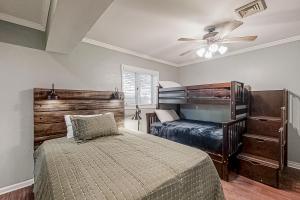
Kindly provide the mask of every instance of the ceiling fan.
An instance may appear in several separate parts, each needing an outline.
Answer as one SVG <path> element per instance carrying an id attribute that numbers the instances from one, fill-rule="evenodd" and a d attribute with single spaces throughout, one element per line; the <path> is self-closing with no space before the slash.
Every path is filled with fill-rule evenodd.
<path id="1" fill-rule="evenodd" d="M 195 48 L 187 51 L 180 54 L 180 56 L 184 56 L 196 50 L 198 51 L 196 52 L 199 57 L 211 58 L 216 52 L 220 52 L 218 53 L 223 54 L 229 49 L 225 46 L 221 44 L 223 44 L 243 42 L 251 42 L 255 40 L 256 40 L 257 36 L 251 36 L 233 37 L 229 37 L 228 34 L 239 27 L 243 24 L 243 22 L 236 20 L 231 20 L 233 21 L 228 21 L 206 27 L 207 28 L 203 29 L 209 33 L 205 34 L 202 38 L 179 38 L 178 41 L 187 42 L 194 42 L 198 43 L 202 46 L 203 44 L 203 47 L 199 49 L 200 48 Z"/>

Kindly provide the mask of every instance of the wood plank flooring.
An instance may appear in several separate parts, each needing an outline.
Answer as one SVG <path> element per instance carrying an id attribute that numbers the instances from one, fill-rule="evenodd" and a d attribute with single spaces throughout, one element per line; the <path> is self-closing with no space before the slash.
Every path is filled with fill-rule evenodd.
<path id="1" fill-rule="evenodd" d="M 223 181 L 222 182 L 223 189 L 225 194 L 226 200 L 300 200 L 300 170 L 294 170 L 296 169 L 287 168 L 283 173 L 281 178 L 280 189 L 274 188 L 235 174 L 231 174 L 229 182 Z"/>
<path id="2" fill-rule="evenodd" d="M 0 200 L 34 200 L 34 196 L 32 191 L 33 187 L 27 187 L 10 193 L 5 194 L 0 196 Z"/>
<path id="3" fill-rule="evenodd" d="M 273 188 L 246 178 L 235 174 L 231 174 L 229 182 L 222 181 L 222 184 L 226 199 L 227 200 L 300 200 L 300 170 L 288 168 L 283 174 L 281 181 L 281 189 Z M 34 200 L 32 191 L 32 187 L 28 187 L 23 189 L 10 193 L 0 196 L 0 200 Z"/>

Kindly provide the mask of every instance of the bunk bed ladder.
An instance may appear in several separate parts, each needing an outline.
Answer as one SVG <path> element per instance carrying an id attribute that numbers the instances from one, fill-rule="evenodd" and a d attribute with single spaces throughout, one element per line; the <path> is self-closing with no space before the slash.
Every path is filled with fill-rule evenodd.
<path id="1" fill-rule="evenodd" d="M 248 113 L 248 92 L 243 83 L 235 81 L 232 81 L 231 84 L 231 100 L 230 105 L 231 115 L 231 119 L 234 120 L 240 118 L 246 117 Z"/>

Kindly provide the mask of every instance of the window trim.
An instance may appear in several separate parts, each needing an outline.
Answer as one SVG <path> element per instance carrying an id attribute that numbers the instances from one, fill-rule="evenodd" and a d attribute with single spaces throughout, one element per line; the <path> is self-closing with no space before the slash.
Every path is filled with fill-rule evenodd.
<path id="1" fill-rule="evenodd" d="M 123 75 L 123 71 L 128 71 L 138 73 L 144 73 L 153 75 L 157 75 L 159 78 L 159 72 L 154 70 L 146 69 L 138 67 L 131 66 L 123 64 L 122 63 L 121 70 L 122 68 L 122 73 Z"/>
<path id="2" fill-rule="evenodd" d="M 152 75 L 152 80 L 153 78 L 153 76 L 157 76 L 159 81 L 159 72 L 154 70 L 146 69 L 138 67 L 122 64 L 121 67 L 121 89 L 123 92 L 123 75 L 124 71 L 127 71 L 137 73 L 141 73 L 148 74 Z M 139 105 L 140 108 L 149 109 L 155 109 L 157 106 L 157 104 L 148 104 L 146 105 Z M 137 105 L 125 105 L 125 109 L 135 109 L 135 106 Z M 156 92 L 155 88 L 153 88 L 152 98 L 154 96 L 154 92 Z M 152 81 L 152 88 L 153 86 L 153 79 Z M 137 98 L 137 96 L 135 97 Z M 135 100 L 137 101 L 137 99 Z"/>

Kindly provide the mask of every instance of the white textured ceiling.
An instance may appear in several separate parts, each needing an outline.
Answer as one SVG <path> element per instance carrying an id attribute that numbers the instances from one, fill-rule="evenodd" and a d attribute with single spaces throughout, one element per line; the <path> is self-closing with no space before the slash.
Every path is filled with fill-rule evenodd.
<path id="1" fill-rule="evenodd" d="M 41 25 L 41 26 L 45 27 L 46 25 L 49 6 L 49 4 L 50 0 L 0 0 L 0 14 L 8 15 L 17 18 Z M 6 16 L 4 20 L 8 19 L 7 18 Z"/>
<path id="2" fill-rule="evenodd" d="M 268 8 L 263 12 L 241 20 L 234 11 L 237 8 L 251 1 L 252 0 L 165 0 L 114 0 L 113 4 L 100 18 L 89 32 L 86 37 L 94 40 L 130 50 L 179 65 L 197 60 L 197 56 L 193 53 L 186 56 L 180 57 L 179 54 L 197 45 L 196 43 L 186 43 L 175 41 L 180 37 L 190 37 L 202 35 L 204 34 L 203 28 L 208 25 L 228 20 L 237 19 L 243 21 L 244 25 L 232 32 L 229 36 L 258 35 L 258 39 L 254 42 L 250 43 L 228 44 L 229 52 L 232 52 L 250 47 L 275 41 L 298 35 L 300 35 L 300 0 L 266 0 Z"/>

